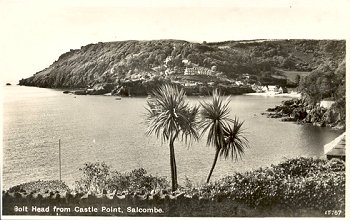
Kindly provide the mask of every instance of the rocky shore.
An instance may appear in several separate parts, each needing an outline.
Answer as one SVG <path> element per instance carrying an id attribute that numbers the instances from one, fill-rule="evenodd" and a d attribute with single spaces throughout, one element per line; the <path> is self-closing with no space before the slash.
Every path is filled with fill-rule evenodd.
<path id="1" fill-rule="evenodd" d="M 145 81 L 139 80 L 141 81 L 133 81 L 118 83 L 103 83 L 97 84 L 92 87 L 76 89 L 72 89 L 63 91 L 63 93 L 67 94 L 71 93 L 77 95 L 103 95 L 105 94 L 119 96 L 147 96 L 151 91 L 155 89 L 159 86 L 159 82 Z M 204 85 L 202 86 L 195 86 L 187 87 L 179 85 L 181 87 L 185 90 L 186 94 L 190 96 L 204 96 L 209 95 L 216 87 L 225 95 L 242 95 L 240 94 L 255 92 L 250 88 L 252 87 L 219 85 L 215 86 Z"/>
<path id="2" fill-rule="evenodd" d="M 345 129 L 345 116 L 341 112 L 337 111 L 336 107 L 337 103 L 333 104 L 330 108 L 327 108 L 320 106 L 320 102 L 314 105 L 308 104 L 305 100 L 301 99 L 294 98 L 294 99 L 283 101 L 281 105 L 278 105 L 272 108 L 269 108 L 261 115 L 265 115 L 270 118 L 280 118 L 283 122 L 289 121 L 301 123 L 310 123 L 315 126 L 324 127 L 331 127 L 337 129 Z"/>

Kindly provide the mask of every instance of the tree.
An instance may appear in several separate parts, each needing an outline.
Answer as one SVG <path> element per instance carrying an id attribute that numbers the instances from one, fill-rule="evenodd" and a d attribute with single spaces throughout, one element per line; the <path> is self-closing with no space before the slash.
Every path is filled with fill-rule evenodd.
<path id="1" fill-rule="evenodd" d="M 339 69 L 334 69 L 328 62 L 318 66 L 318 68 L 313 71 L 307 77 L 302 77 L 299 83 L 299 89 L 302 93 L 304 98 L 305 97 L 310 104 L 315 104 L 323 99 L 327 98 L 331 98 L 333 99 L 339 96 L 337 91 L 343 87 L 343 85 L 345 90 L 345 80 L 343 82 L 342 78 L 345 79 L 345 69 L 344 70 L 343 74 L 341 74 L 342 70 L 341 70 L 343 66 L 339 65 Z M 345 63 L 343 67 L 345 68 Z"/>
<path id="2" fill-rule="evenodd" d="M 244 151 L 247 146 L 248 148 L 248 143 L 247 139 L 243 136 L 242 132 L 243 132 L 242 128 L 243 122 L 239 122 L 238 117 L 233 120 L 229 118 L 230 110 L 228 106 L 230 102 L 229 102 L 228 98 L 224 103 L 222 100 L 217 90 L 214 90 L 211 104 L 206 102 L 201 103 L 202 109 L 200 113 L 201 115 L 201 119 L 200 128 L 204 130 L 202 130 L 202 134 L 208 131 L 207 141 L 207 145 L 213 145 L 216 149 L 214 160 L 211 169 L 207 178 L 206 182 L 209 183 L 210 178 L 215 167 L 219 155 L 227 158 L 231 155 L 232 160 L 234 157 L 237 161 L 239 155 L 240 159 Z"/>
<path id="3" fill-rule="evenodd" d="M 289 56 L 285 58 L 282 63 L 282 67 L 289 69 L 291 69 L 295 68 L 295 63 L 292 56 Z"/>
<path id="4" fill-rule="evenodd" d="M 295 77 L 294 82 L 295 80 L 296 85 L 298 86 L 301 78 L 299 74 L 296 74 Z"/>
<path id="5" fill-rule="evenodd" d="M 154 133 L 163 142 L 169 142 L 172 188 L 174 192 L 177 188 L 177 175 L 174 145 L 175 140 L 184 140 L 186 144 L 193 139 L 198 140 L 199 136 L 197 131 L 198 125 L 198 115 L 199 107 L 196 106 L 192 107 L 185 101 L 185 94 L 184 90 L 172 85 L 165 84 L 152 92 L 152 97 L 147 103 L 147 116 L 146 121 L 148 125 L 147 135 Z"/>

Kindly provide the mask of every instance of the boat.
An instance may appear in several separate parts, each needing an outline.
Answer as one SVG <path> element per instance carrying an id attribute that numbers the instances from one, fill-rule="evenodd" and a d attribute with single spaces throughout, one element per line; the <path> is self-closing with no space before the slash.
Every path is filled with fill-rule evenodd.
<path id="1" fill-rule="evenodd" d="M 115 100 L 121 100 L 121 97 L 116 97 Z"/>

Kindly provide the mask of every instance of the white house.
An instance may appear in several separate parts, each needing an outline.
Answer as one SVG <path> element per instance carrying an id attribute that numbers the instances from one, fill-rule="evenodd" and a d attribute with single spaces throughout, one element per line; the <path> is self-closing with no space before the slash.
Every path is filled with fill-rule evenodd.
<path id="1" fill-rule="evenodd" d="M 278 89 L 278 93 L 281 94 L 283 93 L 283 88 L 281 87 Z"/>
<path id="2" fill-rule="evenodd" d="M 268 88 L 268 92 L 278 92 L 278 90 L 277 86 L 268 85 L 267 88 Z"/>
<path id="3" fill-rule="evenodd" d="M 322 107 L 328 109 L 336 102 L 334 101 L 323 100 L 321 101 L 320 102 L 320 107 Z"/>
<path id="4" fill-rule="evenodd" d="M 239 81 L 237 81 L 234 83 L 238 86 L 244 85 L 243 84 L 243 82 Z"/>
<path id="5" fill-rule="evenodd" d="M 211 70 L 207 68 L 203 67 L 191 67 L 193 68 L 186 67 L 185 72 L 184 70 L 184 75 L 213 75 L 214 71 Z"/>
<path id="6" fill-rule="evenodd" d="M 263 86 L 261 90 L 264 92 L 268 92 L 268 87 L 267 86 Z"/>

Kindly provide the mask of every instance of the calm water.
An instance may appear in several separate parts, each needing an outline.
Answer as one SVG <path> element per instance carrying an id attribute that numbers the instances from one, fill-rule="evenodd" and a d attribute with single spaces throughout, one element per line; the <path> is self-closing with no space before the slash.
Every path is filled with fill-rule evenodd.
<path id="1" fill-rule="evenodd" d="M 146 126 L 143 124 L 146 98 L 125 98 L 116 101 L 114 97 L 94 96 L 78 96 L 62 94 L 62 91 L 38 88 L 13 86 L 4 87 L 3 144 L 3 185 L 4 189 L 16 184 L 40 179 L 47 180 L 59 178 L 58 159 L 58 139 L 61 139 L 62 155 L 62 179 L 71 186 L 80 174 L 79 168 L 86 162 L 104 161 L 119 171 L 128 171 L 142 167 L 154 175 L 167 176 L 170 181 L 168 145 L 160 143 L 155 137 L 149 137 L 145 135 Z M 245 171 L 279 162 L 285 158 L 300 156 L 323 156 L 323 146 L 341 133 L 329 129 L 291 123 L 286 123 L 260 115 L 266 109 L 280 103 L 287 98 L 276 97 L 232 96 L 231 100 L 232 118 L 235 114 L 242 120 L 246 120 L 244 125 L 250 143 L 250 147 L 241 161 L 237 162 L 222 159 L 218 162 L 213 174 L 212 179 L 214 180 L 237 171 Z M 197 184 L 204 181 L 210 169 L 214 155 L 214 147 L 206 147 L 204 138 L 188 148 L 180 142 L 175 143 L 179 182 L 181 184 L 186 176 Z M 197 98 L 188 98 L 192 104 L 199 103 Z"/>

